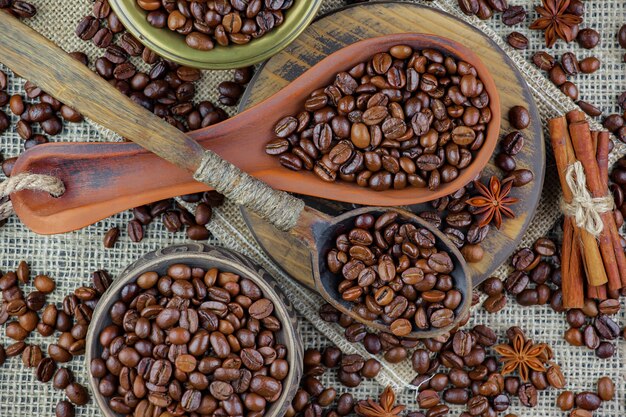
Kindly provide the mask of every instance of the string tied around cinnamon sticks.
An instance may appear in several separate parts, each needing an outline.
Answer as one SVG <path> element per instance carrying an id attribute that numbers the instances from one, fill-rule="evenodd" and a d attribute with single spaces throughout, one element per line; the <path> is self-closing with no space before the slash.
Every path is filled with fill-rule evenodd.
<path id="1" fill-rule="evenodd" d="M 601 215 L 603 213 L 612 212 L 614 209 L 614 199 L 609 195 L 594 198 L 591 194 L 586 185 L 586 177 L 583 165 L 579 160 L 573 164 L 568 166 L 565 176 L 565 179 L 572 193 L 572 198 L 569 203 L 564 200 L 561 203 L 561 207 L 565 215 L 573 218 L 575 223 L 578 227 L 586 230 L 592 235 L 597 238 L 602 232 L 604 228 L 604 224 Z"/>

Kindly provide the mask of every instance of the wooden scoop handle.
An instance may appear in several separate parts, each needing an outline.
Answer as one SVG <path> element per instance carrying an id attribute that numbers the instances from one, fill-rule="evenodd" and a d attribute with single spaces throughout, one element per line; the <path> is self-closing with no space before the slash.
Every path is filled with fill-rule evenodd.
<path id="1" fill-rule="evenodd" d="M 57 99 L 80 111 L 89 118 L 133 141 L 175 165 L 195 174 L 195 179 L 203 182 L 255 211 L 274 224 L 278 222 L 282 229 L 288 229 L 295 224 L 298 212 L 288 223 L 284 219 L 277 219 L 272 215 L 281 212 L 281 204 L 286 211 L 303 206 L 297 200 L 285 193 L 273 190 L 264 183 L 253 178 L 226 162 L 221 161 L 217 155 L 204 149 L 193 139 L 129 99 L 92 71 L 68 55 L 53 43 L 7 13 L 0 13 L 0 61 L 17 73 L 34 83 Z M 219 166 L 221 178 L 211 178 L 210 166 Z M 255 193 L 242 191 L 255 189 L 264 191 Z M 231 181 L 234 187 L 229 187 L 226 181 Z"/>

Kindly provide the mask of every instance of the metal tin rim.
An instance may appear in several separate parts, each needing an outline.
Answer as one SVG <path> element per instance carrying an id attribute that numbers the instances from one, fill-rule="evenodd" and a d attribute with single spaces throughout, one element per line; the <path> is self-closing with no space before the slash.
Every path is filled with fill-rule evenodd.
<path id="1" fill-rule="evenodd" d="M 298 0 L 286 13 L 284 23 L 267 34 L 244 45 L 230 45 L 225 47 L 219 46 L 209 51 L 200 51 L 187 46 L 182 35 L 168 30 L 153 27 L 146 20 L 146 12 L 138 7 L 135 0 L 110 0 L 111 7 L 127 30 L 137 38 L 140 42 L 163 58 L 188 66 L 198 68 L 219 70 L 237 68 L 253 65 L 266 60 L 287 46 L 301 34 L 315 17 L 323 0 Z"/>

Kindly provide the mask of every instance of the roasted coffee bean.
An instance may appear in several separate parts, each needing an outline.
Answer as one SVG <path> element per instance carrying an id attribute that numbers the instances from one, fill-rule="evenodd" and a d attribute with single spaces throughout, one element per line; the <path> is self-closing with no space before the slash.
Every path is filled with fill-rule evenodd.
<path id="1" fill-rule="evenodd" d="M 507 41 L 511 47 L 516 49 L 523 50 L 528 48 L 529 41 L 527 37 L 521 33 L 515 31 L 510 33 L 507 37 Z"/>
<path id="2" fill-rule="evenodd" d="M 575 55 L 570 52 L 566 52 L 561 57 L 561 64 L 562 68 L 567 75 L 570 76 L 577 75 L 580 70 L 579 63 Z"/>
<path id="3" fill-rule="evenodd" d="M 611 357 L 615 354 L 615 346 L 609 342 L 603 340 L 595 350 L 595 355 L 601 359 L 607 359 Z"/>
<path id="4" fill-rule="evenodd" d="M 508 26 L 512 26 L 524 22 L 527 14 L 525 9 L 521 6 L 511 6 L 506 9 L 502 15 L 502 22 Z"/>
<path id="5" fill-rule="evenodd" d="M 527 383 L 520 386 L 518 392 L 518 396 L 522 404 L 527 407 L 536 407 L 538 399 L 537 392 L 536 388 L 531 384 Z"/>
<path id="6" fill-rule="evenodd" d="M 609 340 L 613 340 L 619 337 L 620 332 L 620 328 L 612 319 L 605 315 L 601 314 L 596 318 L 594 322 L 594 326 L 598 334 L 601 338 Z"/>
<path id="7" fill-rule="evenodd" d="M 75 415 L 75 409 L 73 404 L 72 404 L 68 401 L 63 400 L 58 402 L 55 408 L 55 416 L 58 417 L 74 417 Z"/>
<path id="8" fill-rule="evenodd" d="M 113 248 L 119 237 L 119 232 L 120 234 L 119 228 L 115 227 L 109 229 L 106 233 L 103 240 L 103 244 L 105 248 Z"/>
<path id="9" fill-rule="evenodd" d="M 507 298 L 505 294 L 500 293 L 495 295 L 489 296 L 483 303 L 483 307 L 487 312 L 491 313 L 495 313 L 501 310 L 506 306 Z"/>
<path id="10" fill-rule="evenodd" d="M 530 124 L 530 116 L 528 111 L 525 107 L 521 106 L 513 106 L 509 111 L 509 121 L 513 127 L 519 130 L 526 129 Z"/>
<path id="11" fill-rule="evenodd" d="M 55 373 L 57 367 L 56 363 L 53 359 L 49 358 L 43 358 L 39 363 L 36 370 L 36 376 L 37 380 L 43 383 L 50 381 L 53 377 Z"/>
<path id="12" fill-rule="evenodd" d="M 37 367 L 42 360 L 43 354 L 39 346 L 31 345 L 26 346 L 22 353 L 22 361 L 25 366 L 31 368 Z"/>
<path id="13" fill-rule="evenodd" d="M 563 411 L 567 411 L 571 410 L 574 406 L 575 396 L 573 392 L 571 391 L 564 391 L 557 397 L 557 401 L 556 403 L 559 408 Z"/>
<path id="14" fill-rule="evenodd" d="M 593 49 L 599 44 L 600 40 L 600 34 L 596 30 L 589 28 L 584 28 L 578 32 L 576 39 L 580 46 L 586 49 Z"/>
<path id="15" fill-rule="evenodd" d="M 78 37 L 83 40 L 88 40 L 92 39 L 95 35 L 99 28 L 99 21 L 92 16 L 85 16 L 79 23 L 77 27 L 75 32 Z"/>
<path id="16" fill-rule="evenodd" d="M 73 404 L 78 405 L 82 405 L 86 404 L 89 400 L 89 394 L 86 388 L 79 384 L 75 382 L 68 384 L 65 390 L 65 393 L 67 397 Z"/>
<path id="17" fill-rule="evenodd" d="M 130 238 L 133 242 L 139 242 L 144 239 L 143 238 L 143 227 L 139 221 L 135 219 L 135 220 L 130 221 L 127 228 L 128 230 L 128 234 Z"/>
<path id="18" fill-rule="evenodd" d="M 555 65 L 555 58 L 551 55 L 545 52 L 541 51 L 534 54 L 532 58 L 533 63 L 540 69 L 546 71 L 550 71 Z"/>
<path id="19" fill-rule="evenodd" d="M 597 391 L 598 395 L 602 401 L 612 401 L 615 395 L 615 385 L 611 379 L 611 378 L 605 376 L 598 379 L 597 384 Z"/>
<path id="20" fill-rule="evenodd" d="M 522 133 L 515 130 L 506 136 L 501 140 L 500 144 L 502 151 L 509 155 L 514 156 L 518 154 L 522 150 L 524 146 L 524 137 Z"/>
<path id="21" fill-rule="evenodd" d="M 580 408 L 584 410 L 593 411 L 597 410 L 601 405 L 602 400 L 596 393 L 590 392 L 580 392 L 575 397 L 575 405 Z"/>
<path id="22" fill-rule="evenodd" d="M 583 332 L 583 340 L 585 345 L 590 349 L 596 349 L 600 343 L 600 339 L 594 327 L 592 326 L 587 326 Z"/>
<path id="23" fill-rule="evenodd" d="M 601 110 L 586 101 L 580 100 L 575 103 L 586 113 L 590 116 L 592 117 L 596 117 L 602 115 L 602 110 Z"/>

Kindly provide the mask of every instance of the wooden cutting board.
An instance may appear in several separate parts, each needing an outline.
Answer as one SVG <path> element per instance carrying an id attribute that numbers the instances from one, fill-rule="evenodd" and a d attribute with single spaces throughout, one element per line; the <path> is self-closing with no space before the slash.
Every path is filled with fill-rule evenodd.
<path id="1" fill-rule="evenodd" d="M 481 262 L 469 264 L 473 274 L 473 283 L 477 285 L 492 274 L 514 251 L 530 223 L 540 198 L 543 184 L 545 167 L 545 151 L 540 116 L 531 94 L 521 74 L 505 53 L 490 39 L 480 31 L 450 15 L 428 7 L 407 3 L 389 2 L 385 3 L 366 3 L 344 8 L 317 20 L 290 46 L 266 62 L 247 88 L 240 107 L 245 109 L 261 101 L 281 89 L 327 55 L 345 46 L 365 38 L 395 33 L 413 32 L 434 34 L 452 39 L 469 47 L 476 52 L 490 70 L 499 90 L 502 106 L 502 136 L 512 130 L 508 121 L 508 110 L 515 105 L 524 105 L 529 109 L 533 123 L 524 132 L 526 139 L 523 151 L 516 156 L 517 167 L 531 169 L 535 174 L 535 181 L 522 188 L 514 188 L 512 195 L 520 200 L 514 207 L 517 218 L 504 220 L 501 230 L 492 229 L 482 245 L 486 253 Z M 311 283 L 311 272 L 309 252 L 302 244 L 287 234 L 279 231 L 249 211 L 242 209 L 244 217 L 253 234 L 268 255 L 290 275 Z M 349 204 L 302 196 L 307 205 L 333 215 L 340 214 L 357 206 Z M 428 203 L 408 207 L 415 213 L 433 210 Z M 486 179 L 493 173 L 500 175 L 500 171 L 494 166 L 493 159 L 484 171 Z M 276 114 L 277 119 L 286 115 Z"/>

